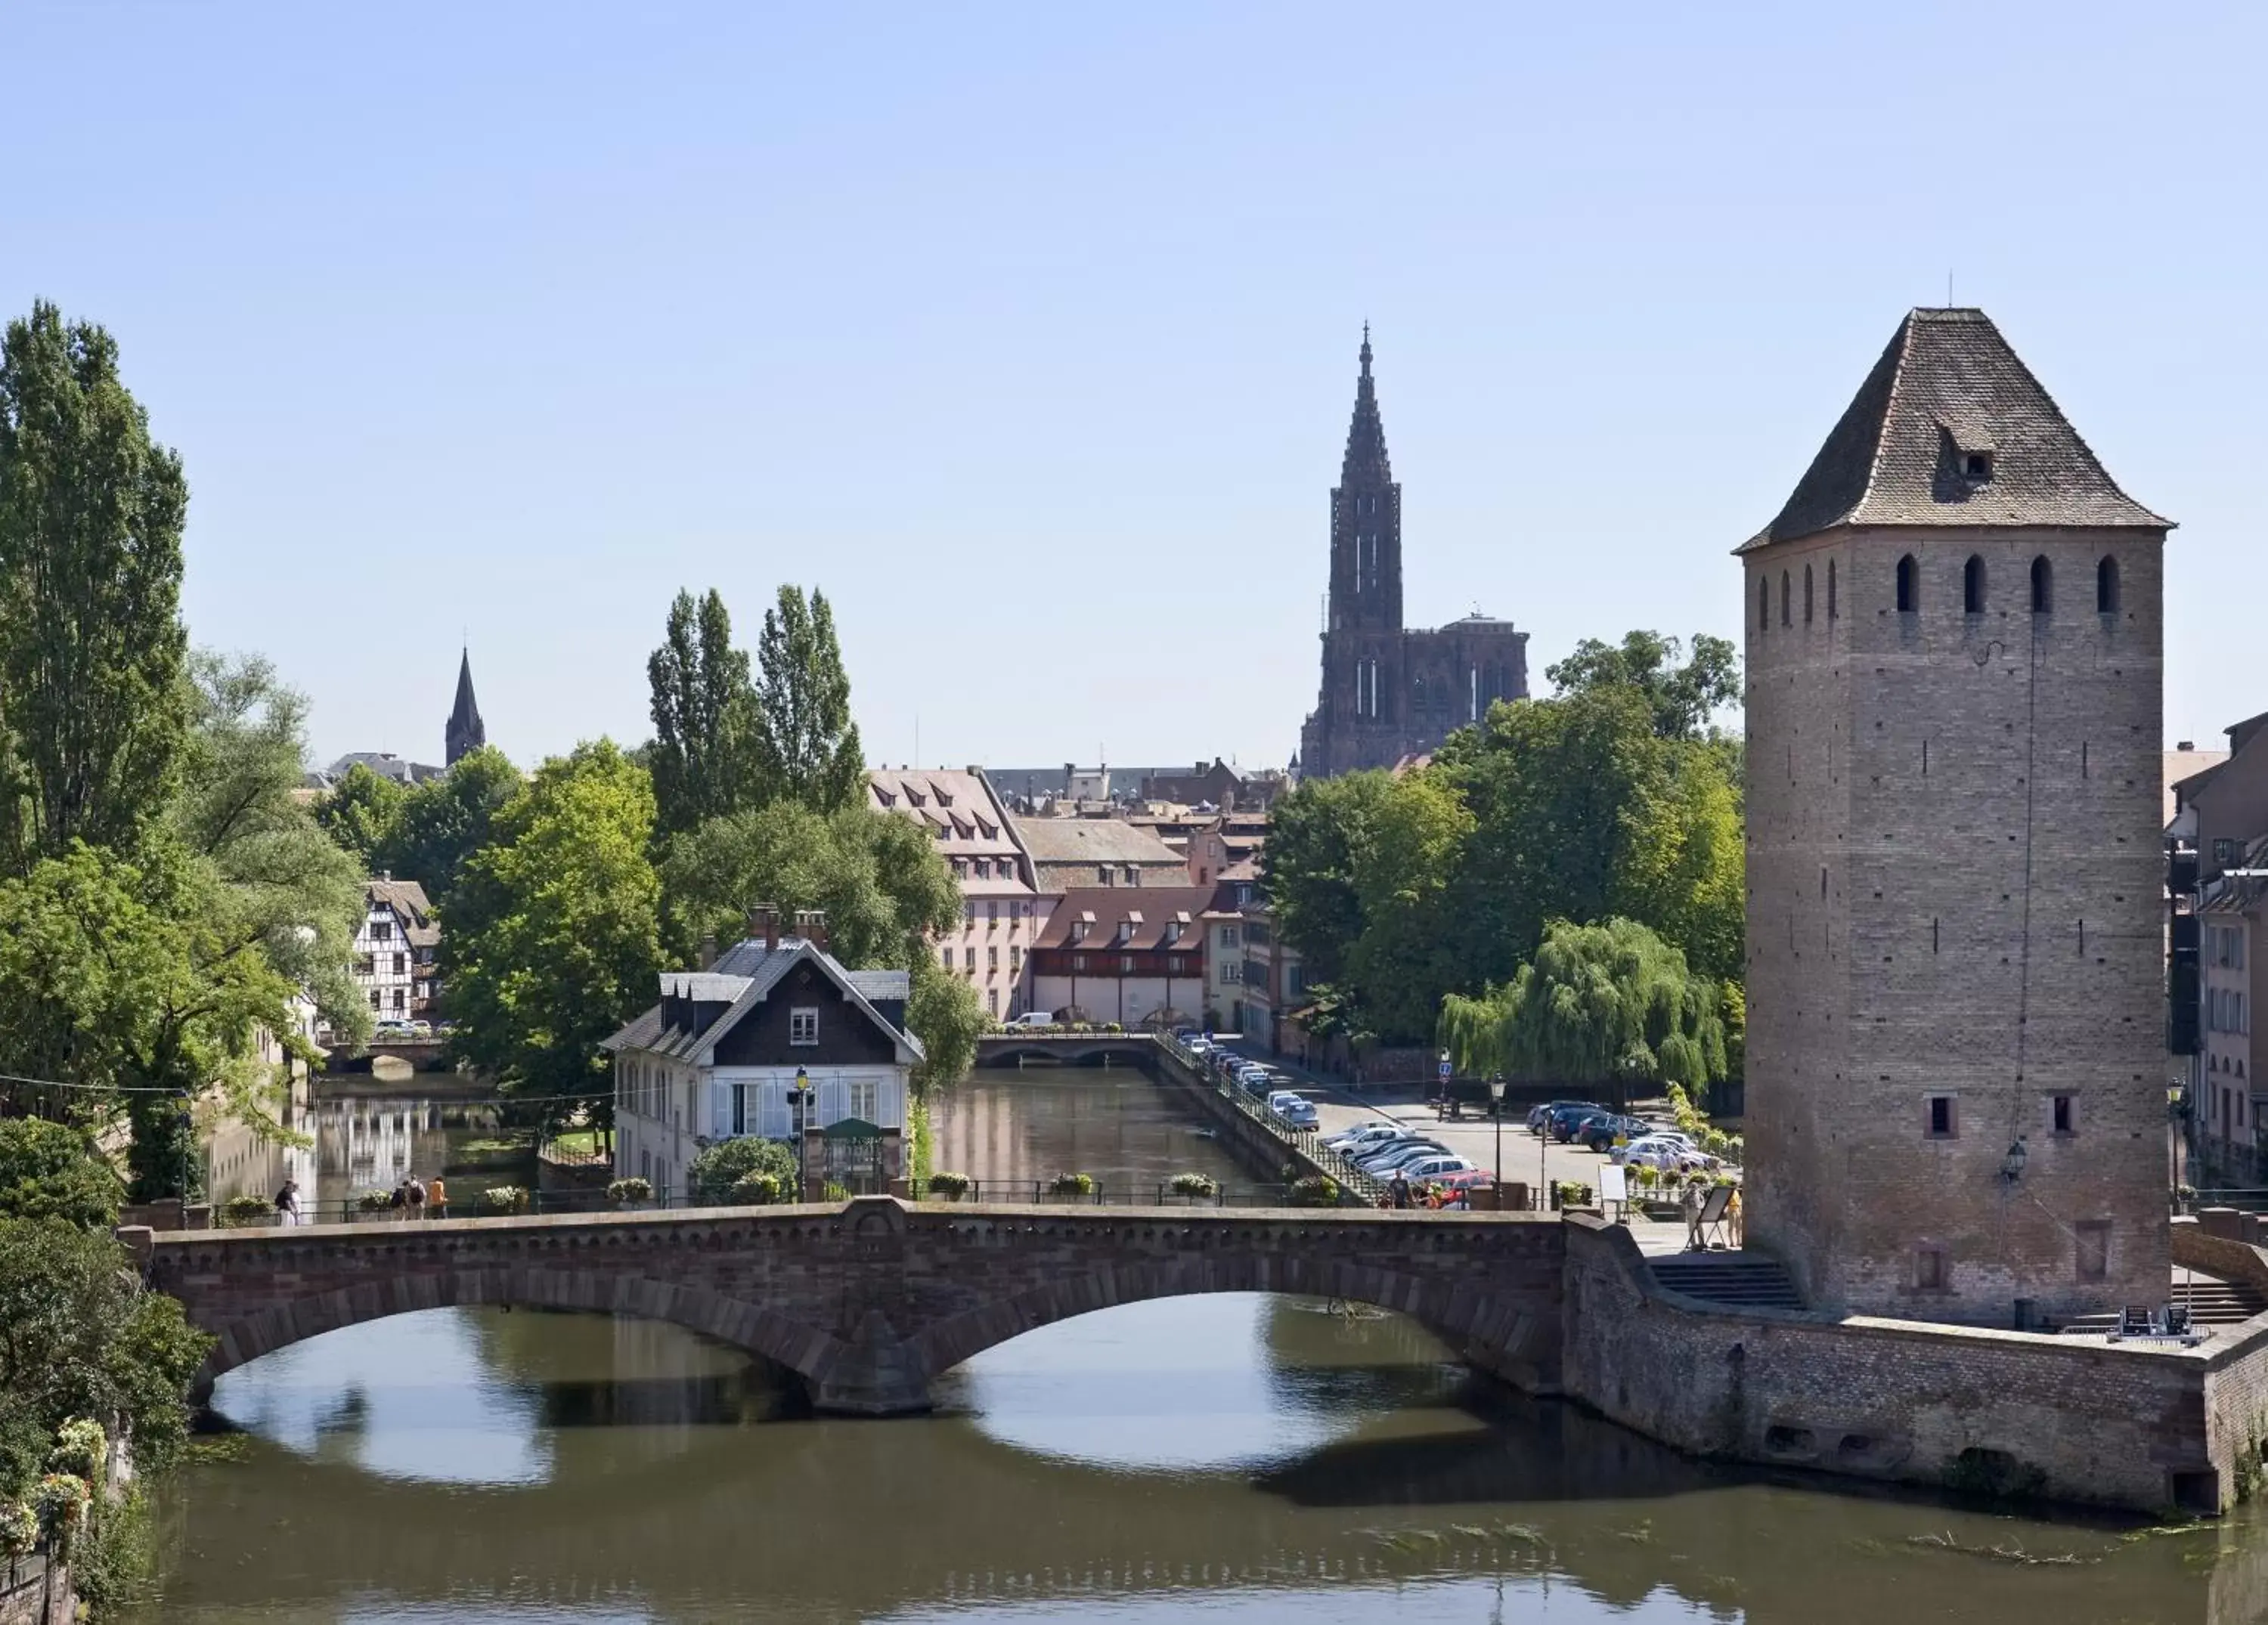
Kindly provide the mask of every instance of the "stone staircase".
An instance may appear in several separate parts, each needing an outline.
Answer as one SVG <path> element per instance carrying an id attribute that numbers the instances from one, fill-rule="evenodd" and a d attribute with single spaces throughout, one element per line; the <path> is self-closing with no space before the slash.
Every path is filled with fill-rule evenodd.
<path id="1" fill-rule="evenodd" d="M 2174 1271 L 2166 1303 L 2189 1307 L 2192 1324 L 2203 1327 L 2235 1325 L 2268 1311 L 2268 1297 L 2250 1283 L 2223 1280 L 2193 1270 L 2186 1275 L 2177 1267 Z M 2119 1318 L 2114 1312 L 2073 1318 L 2058 1328 L 2067 1335 L 2108 1334 L 2116 1329 Z"/>
<path id="2" fill-rule="evenodd" d="M 1800 1312 L 1805 1307 L 1782 1264 L 1762 1254 L 1729 1251 L 1655 1255 L 1649 1261 L 1656 1283 L 1667 1290 L 1727 1308 L 1765 1308 Z"/>

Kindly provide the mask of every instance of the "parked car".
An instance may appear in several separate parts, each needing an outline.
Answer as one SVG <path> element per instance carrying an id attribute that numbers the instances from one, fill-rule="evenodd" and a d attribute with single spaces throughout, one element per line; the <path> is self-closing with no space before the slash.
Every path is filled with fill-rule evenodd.
<path id="1" fill-rule="evenodd" d="M 1328 1137 L 1322 1143 L 1327 1147 L 1351 1156 L 1359 1149 L 1381 1149 L 1386 1143 L 1418 1137 L 1416 1130 L 1401 1123 L 1386 1121 L 1363 1124 Z"/>
<path id="2" fill-rule="evenodd" d="M 1586 1103 L 1556 1107 L 1545 1120 L 1545 1131 L 1551 1139 L 1562 1143 L 1569 1143 L 1572 1138 L 1577 1125 L 1589 1116 L 1607 1111 L 1607 1107 Z"/>
<path id="3" fill-rule="evenodd" d="M 1555 1100 L 1532 1107 L 1528 1114 L 1527 1123 L 1529 1131 L 1539 1135 L 1544 1132 L 1545 1121 L 1551 1114 L 1568 1108 L 1602 1111 L 1609 1109 L 1600 1103 L 1579 1100 Z"/>
<path id="4" fill-rule="evenodd" d="M 1383 1151 L 1357 1161 L 1356 1167 L 1380 1178 L 1387 1177 L 1395 1167 L 1431 1156 L 1447 1154 L 1447 1148 L 1435 1141 L 1420 1139 L 1393 1144 Z"/>
<path id="5" fill-rule="evenodd" d="M 1298 1129 L 1312 1129 L 1319 1125 L 1319 1113 L 1313 1104 L 1295 1092 L 1279 1091 L 1270 1098 L 1270 1110 L 1271 1114 L 1287 1125 Z"/>
<path id="6" fill-rule="evenodd" d="M 1654 1135 L 1638 1138 L 1610 1153 L 1610 1159 L 1631 1166 L 1648 1166 L 1661 1172 L 1696 1173 L 1715 1171 L 1720 1165 L 1719 1159 L 1701 1151 L 1682 1135 Z"/>
<path id="7" fill-rule="evenodd" d="M 1637 1117 L 1601 1111 L 1583 1118 L 1576 1126 L 1574 1139 L 1593 1151 L 1605 1151 L 1610 1149 L 1617 1139 L 1629 1140 L 1642 1137 L 1649 1132 L 1652 1126 Z"/>
<path id="8" fill-rule="evenodd" d="M 1429 1157 L 1421 1157 L 1399 1165 L 1395 1170 L 1412 1184 L 1419 1184 L 1450 1174 L 1475 1170 L 1475 1165 L 1469 1159 L 1453 1153 L 1441 1152 Z"/>
<path id="9" fill-rule="evenodd" d="M 1005 1028 L 1012 1030 L 1044 1027 L 1055 1025 L 1052 1012 L 1042 1011 L 1030 1011 L 1010 1018 L 1005 1024 Z"/>
<path id="10" fill-rule="evenodd" d="M 1273 1091 L 1278 1081 L 1277 1077 L 1263 1068 L 1248 1068 L 1236 1075 L 1238 1083 L 1245 1093 L 1256 1099 L 1263 1099 Z"/>

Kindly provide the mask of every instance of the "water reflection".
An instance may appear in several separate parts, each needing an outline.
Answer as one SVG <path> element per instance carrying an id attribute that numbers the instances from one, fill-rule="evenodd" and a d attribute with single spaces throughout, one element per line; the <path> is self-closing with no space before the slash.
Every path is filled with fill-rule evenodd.
<path id="1" fill-rule="evenodd" d="M 455 1309 L 368 1323 L 244 1366 L 224 1379 L 216 1402 L 253 1433 L 242 1459 L 195 1467 L 165 1497 L 176 1552 L 154 1619 L 215 1625 L 250 1620 L 483 1621 L 1137 1618 L 1351 1619 L 1418 1607 L 1440 1618 L 1504 1618 L 1880 1621 L 2082 1620 L 2234 1622 L 2259 1617 L 2257 1548 L 2250 1525 L 2122 1544 L 2115 1529 L 2005 1518 L 1915 1499 L 1864 1497 L 1695 1464 L 1565 1406 L 1530 1402 L 1468 1379 L 1419 1329 L 1397 1319 L 1351 1321 L 1294 1300 L 1236 1296 L 1138 1304 L 1058 1324 L 987 1353 L 944 1386 L 949 1413 L 889 1423 L 777 1418 L 763 1371 L 676 1328 L 574 1315 Z M 2080 1556 L 2073 1566 L 2029 1567 L 1911 1544 L 1936 1532 L 1966 1546 Z"/>

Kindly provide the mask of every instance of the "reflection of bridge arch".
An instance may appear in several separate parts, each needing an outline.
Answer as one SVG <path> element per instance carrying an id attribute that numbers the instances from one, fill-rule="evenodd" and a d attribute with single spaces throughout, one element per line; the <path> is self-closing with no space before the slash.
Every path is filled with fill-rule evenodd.
<path id="1" fill-rule="evenodd" d="M 1469 1363 L 1536 1391 L 1557 1386 L 1564 1234 L 1557 1220 L 1521 1215 L 961 1206 L 912 1206 L 879 1196 L 834 1208 L 792 1207 L 150 1234 L 135 1231 L 153 1285 L 182 1299 L 191 1321 L 218 1339 L 203 1380 L 306 1337 L 398 1312 L 475 1303 L 627 1313 L 674 1323 L 755 1352 L 802 1376 L 820 1408 L 882 1415 L 927 1409 L 929 1381 L 975 1353 L 1069 1315 L 1155 1298 L 1226 1291 L 1282 1292 L 1340 1298 L 1406 1312 L 1441 1336 Z"/>
<path id="2" fill-rule="evenodd" d="M 399 1277 L 390 1291 L 347 1287 L 275 1301 L 246 1316 L 207 1327 L 217 1342 L 198 1379 L 201 1398 L 219 1377 L 246 1363 L 314 1336 L 401 1313 L 473 1305 L 609 1313 L 661 1321 L 745 1349 L 813 1380 L 836 1349 L 835 1340 L 773 1312 L 696 1284 L 674 1285 L 636 1276 L 609 1277 L 540 1266 L 507 1268 L 418 1273 Z"/>

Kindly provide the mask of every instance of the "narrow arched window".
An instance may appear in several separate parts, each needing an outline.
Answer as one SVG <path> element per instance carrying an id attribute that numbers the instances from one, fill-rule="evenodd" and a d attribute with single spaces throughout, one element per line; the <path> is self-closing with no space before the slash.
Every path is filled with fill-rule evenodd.
<path id="1" fill-rule="evenodd" d="M 2102 614 L 2115 614 L 2120 607 L 2120 576 L 2117 562 L 2114 556 L 2105 555 L 2097 566 L 2097 610 Z"/>
<path id="2" fill-rule="evenodd" d="M 1804 573 L 1803 619 L 1806 624 L 1811 623 L 1814 617 L 1814 581 L 1812 566 L 1807 563 Z"/>
<path id="3" fill-rule="evenodd" d="M 1985 565 L 1980 555 L 1971 555 L 1963 569 L 1964 612 L 1970 614 L 1981 614 L 1984 613 L 1985 595 Z"/>
<path id="4" fill-rule="evenodd" d="M 1758 629 L 1760 632 L 1768 631 L 1770 621 L 1770 585 L 1768 580 L 1760 580 L 1758 586 Z"/>
<path id="5" fill-rule="evenodd" d="M 1779 623 L 1785 628 L 1791 625 L 1791 585 L 1788 571 L 1783 570 L 1780 577 L 1779 589 Z"/>
<path id="6" fill-rule="evenodd" d="M 1827 580 L 1827 618 L 1831 623 L 1838 615 L 1837 562 L 1832 558 L 1828 562 Z"/>
<path id="7" fill-rule="evenodd" d="M 1896 609 L 1903 614 L 1917 613 L 1918 607 L 1918 571 L 1917 561 L 1911 554 L 1901 557 L 1896 567 Z"/>
<path id="8" fill-rule="evenodd" d="M 2034 614 L 2049 614 L 2052 609 L 2052 571 L 2051 562 L 2044 555 L 2035 557 L 2031 569 L 2031 610 Z"/>

